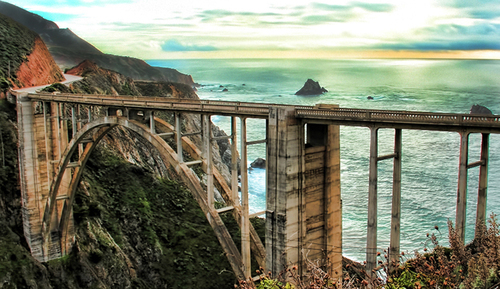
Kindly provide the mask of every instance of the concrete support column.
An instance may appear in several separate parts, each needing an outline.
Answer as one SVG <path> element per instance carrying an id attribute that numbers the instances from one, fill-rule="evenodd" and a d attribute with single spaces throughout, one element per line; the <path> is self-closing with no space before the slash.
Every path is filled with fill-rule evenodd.
<path id="1" fill-rule="evenodd" d="M 402 129 L 396 129 L 395 132 L 394 157 L 393 170 L 393 185 L 392 202 L 391 225 L 390 243 L 389 256 L 389 266 L 393 269 L 392 264 L 394 261 L 397 267 L 399 261 L 400 247 L 400 228 L 401 206 L 401 164 L 402 142 Z"/>
<path id="2" fill-rule="evenodd" d="M 43 115 L 44 121 L 44 133 L 45 147 L 46 167 L 47 173 L 48 187 L 50 188 L 51 183 L 53 174 L 51 160 L 52 162 L 52 146 L 51 142 L 50 137 L 52 134 L 52 130 L 51 130 L 49 135 L 49 129 L 51 129 L 47 126 L 49 125 L 47 112 L 48 113 L 50 113 L 50 108 L 49 106 L 50 104 L 46 102 L 42 102 Z"/>
<path id="3" fill-rule="evenodd" d="M 479 178 L 478 199 L 477 203 L 476 222 L 476 226 L 481 224 L 485 224 L 486 220 L 487 196 L 488 169 L 489 153 L 489 133 L 482 133 L 481 156 L 481 161 L 482 163 L 480 167 Z M 476 238 L 478 231 L 476 227 Z"/>
<path id="4" fill-rule="evenodd" d="M 249 215 L 249 203 L 248 188 L 247 155 L 247 148 L 246 125 L 246 118 L 241 118 L 241 130 L 241 163 L 240 161 L 241 168 L 241 203 L 242 209 L 241 232 L 241 252 L 244 269 L 245 274 L 246 278 L 251 278 L 251 268 L 250 237 L 249 230 L 250 226 Z"/>
<path id="5" fill-rule="evenodd" d="M 71 107 L 71 111 L 72 117 L 71 115 L 72 125 L 72 137 L 74 137 L 76 135 L 77 131 L 77 124 L 76 113 L 76 109 L 74 105 Z"/>
<path id="6" fill-rule="evenodd" d="M 326 244 L 327 256 L 330 263 L 328 267 L 330 276 L 335 279 L 342 279 L 342 209 L 340 183 L 340 127 L 337 125 L 329 125 L 326 143 L 326 152 L 325 188 L 325 212 Z"/>
<path id="7" fill-rule="evenodd" d="M 276 276 L 290 264 L 297 264 L 301 266 L 299 259 L 302 253 L 301 241 L 303 233 L 299 221 L 303 208 L 301 201 L 302 188 L 301 183 L 302 164 L 304 141 L 303 125 L 294 117 L 294 109 L 286 107 L 270 107 L 267 137 L 267 187 L 266 202 L 267 206 L 266 217 L 266 269 Z"/>
<path id="8" fill-rule="evenodd" d="M 368 210 L 367 235 L 366 260 L 366 271 L 369 276 L 374 276 L 372 270 L 377 266 L 377 173 L 378 165 L 377 167 L 378 159 L 378 127 L 371 127 L 370 130 L 371 135 L 370 140 L 370 151 L 369 174 Z"/>
<path id="9" fill-rule="evenodd" d="M 182 140 L 181 121 L 181 117 L 180 113 L 175 113 L 175 127 L 176 135 L 177 151 L 178 161 L 179 163 L 183 163 L 184 162 L 183 157 Z"/>
<path id="10" fill-rule="evenodd" d="M 62 105 L 60 102 L 59 104 L 55 104 L 56 106 L 57 127 L 58 145 L 58 159 L 60 160 L 62 156 L 62 146 L 63 138 L 62 140 L 63 135 L 62 133 L 63 123 L 61 111 L 61 107 Z"/>
<path id="11" fill-rule="evenodd" d="M 457 197 L 456 220 L 456 232 L 463 243 L 465 240 L 466 216 L 467 194 L 467 175 L 469 136 L 470 133 L 466 131 L 460 133 L 461 138 L 460 147 L 460 156 L 459 167 L 458 184 Z"/>
<path id="12" fill-rule="evenodd" d="M 20 186 L 21 190 L 22 211 L 24 235 L 29 246 L 33 257 L 40 261 L 44 261 L 43 243 L 42 232 L 42 215 L 44 210 L 42 196 L 37 183 L 38 172 L 37 171 L 37 160 L 36 139 L 34 127 L 34 112 L 33 105 L 26 94 L 17 94 L 17 102 L 18 134 L 20 146 L 18 147 L 19 153 Z"/>
<path id="13" fill-rule="evenodd" d="M 93 118 L 92 113 L 92 108 L 93 108 L 92 106 L 88 106 L 87 117 L 88 115 L 88 120 L 89 124 L 91 122 Z"/>
<path id="14" fill-rule="evenodd" d="M 238 171 L 237 162 L 238 158 L 237 143 L 237 126 L 236 117 L 232 117 L 231 120 L 231 181 L 232 197 L 234 205 L 240 205 L 239 195 L 238 190 Z"/>
<path id="15" fill-rule="evenodd" d="M 207 176 L 207 199 L 209 207 L 213 210 L 215 209 L 214 204 L 214 181 L 213 168 L 212 145 L 212 136 L 211 123 L 211 119 L 210 115 L 203 115 L 203 120 L 204 132 L 207 134 L 203 136 L 203 141 L 204 141 L 203 145 L 205 148 L 205 152 L 206 152 L 205 156 L 207 168 L 206 172 Z"/>
<path id="16" fill-rule="evenodd" d="M 149 112 L 150 128 L 151 133 L 154 135 L 156 134 L 155 122 L 154 117 L 154 111 L 152 110 L 150 111 Z"/>

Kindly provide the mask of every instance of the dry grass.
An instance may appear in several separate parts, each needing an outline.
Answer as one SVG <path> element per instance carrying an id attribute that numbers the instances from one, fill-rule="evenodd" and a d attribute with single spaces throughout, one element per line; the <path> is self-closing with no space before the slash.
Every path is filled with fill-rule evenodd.
<path id="1" fill-rule="evenodd" d="M 402 252 L 399 262 L 393 261 L 390 265 L 385 254 L 385 261 L 380 261 L 378 269 L 384 278 L 371 279 L 360 269 L 352 271 L 353 263 L 345 263 L 343 267 L 343 280 L 335 280 L 328 275 L 327 270 L 318 264 L 325 264 L 324 259 L 321 263 L 307 260 L 307 276 L 300 276 L 296 266 L 292 266 L 283 271 L 276 278 L 269 274 L 261 276 L 258 285 L 252 283 L 242 282 L 234 287 L 242 289 L 313 289 L 340 288 L 340 282 L 343 288 L 367 288 L 370 284 L 371 288 L 397 289 L 402 288 L 475 288 L 496 289 L 500 288 L 500 227 L 497 220 L 496 215 L 492 214 L 488 220 L 488 227 L 484 224 L 478 224 L 476 237 L 471 244 L 465 245 L 461 241 L 451 221 L 448 222 L 450 248 L 441 246 L 435 233 L 427 235 L 428 241 L 432 246 L 432 250 L 424 249 L 424 253 L 415 252 L 414 257 L 408 258 Z M 389 265 L 395 269 L 390 272 Z"/>

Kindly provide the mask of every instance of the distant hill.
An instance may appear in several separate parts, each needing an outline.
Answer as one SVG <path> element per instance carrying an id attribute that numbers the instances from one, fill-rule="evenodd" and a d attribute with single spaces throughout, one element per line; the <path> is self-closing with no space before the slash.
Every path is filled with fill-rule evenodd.
<path id="1" fill-rule="evenodd" d="M 142 60 L 136 58 L 119 56 L 109 54 L 105 54 L 89 43 L 75 34 L 69 29 L 60 29 L 57 24 L 42 17 L 11 4 L 0 0 L 0 13 L 5 15 L 22 24 L 40 35 L 47 46 L 54 59 L 61 69 L 65 69 L 73 67 L 85 60 L 91 60 L 101 67 L 115 71 L 137 80 L 167 81 L 184 83 L 193 86 L 194 82 L 191 76 L 181 73 L 174 69 L 169 69 L 153 67 Z"/>

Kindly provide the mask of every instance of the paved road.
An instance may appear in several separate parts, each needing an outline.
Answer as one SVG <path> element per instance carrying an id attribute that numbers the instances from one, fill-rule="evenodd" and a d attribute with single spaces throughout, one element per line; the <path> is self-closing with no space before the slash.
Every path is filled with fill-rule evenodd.
<path id="1" fill-rule="evenodd" d="M 29 87 L 16 90 L 14 91 L 19 92 L 24 92 L 35 93 L 37 90 L 42 89 L 48 86 L 50 86 L 50 84 L 45 85 L 32 87 Z M 66 80 L 60 83 L 62 83 L 68 85 L 73 82 L 83 79 L 82 77 L 74 75 L 64 74 L 64 76 Z"/>

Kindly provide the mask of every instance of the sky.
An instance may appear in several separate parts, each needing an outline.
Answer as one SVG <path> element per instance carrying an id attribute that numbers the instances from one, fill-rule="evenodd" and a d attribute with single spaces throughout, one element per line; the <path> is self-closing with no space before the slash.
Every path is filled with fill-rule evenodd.
<path id="1" fill-rule="evenodd" d="M 35 0 L 4 0 L 57 23 L 60 28 L 68 28 L 106 53 L 136 57 L 144 59 L 226 57 L 266 57 L 375 58 L 391 57 L 402 58 L 477 58 L 500 59 L 500 0 L 329 0 L 252 0 L 248 1 L 210 0 Z"/>

